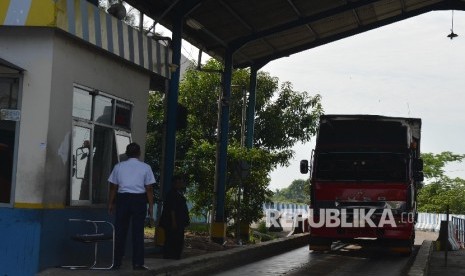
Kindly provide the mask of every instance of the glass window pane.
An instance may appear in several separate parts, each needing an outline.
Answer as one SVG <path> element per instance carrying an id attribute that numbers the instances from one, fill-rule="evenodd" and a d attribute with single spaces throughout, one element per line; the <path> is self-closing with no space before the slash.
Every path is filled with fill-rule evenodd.
<path id="1" fill-rule="evenodd" d="M 89 181 L 90 179 L 90 141 L 91 129 L 78 126 L 74 126 L 73 133 L 72 158 L 72 170 L 71 199 L 72 201 L 81 200 L 90 200 L 90 193 L 89 189 L 90 185 Z"/>
<path id="2" fill-rule="evenodd" d="M 108 178 L 111 172 L 112 166 L 112 161 L 114 138 L 113 129 L 101 126 L 95 126 L 94 130 L 93 153 L 93 160 L 92 181 L 93 179 L 92 188 L 92 203 L 106 203 L 108 199 Z"/>
<path id="3" fill-rule="evenodd" d="M 96 96 L 95 98 L 95 102 L 94 119 L 96 122 L 104 124 L 112 125 L 112 104 L 113 100 L 109 98 L 102 96 Z"/>
<path id="4" fill-rule="evenodd" d="M 0 109 L 16 109 L 17 107 L 18 94 L 19 86 L 19 80 L 16 78 L 0 78 Z"/>
<path id="5" fill-rule="evenodd" d="M 131 141 L 129 136 L 125 136 L 118 134 L 116 134 L 116 147 L 118 158 L 119 161 L 123 161 L 127 158 L 125 154 L 126 148 L 128 144 L 130 144 Z"/>
<path id="6" fill-rule="evenodd" d="M 116 107 L 115 121 L 115 125 L 121 127 L 125 128 L 130 129 L 131 119 L 131 114 L 132 108 L 130 104 L 123 103 L 121 102 L 117 102 Z"/>
<path id="7" fill-rule="evenodd" d="M 75 87 L 74 89 L 73 100 L 73 110 L 72 114 L 75 118 L 76 117 L 89 120 L 91 119 L 92 101 L 92 96 L 88 93 L 90 92 Z"/>

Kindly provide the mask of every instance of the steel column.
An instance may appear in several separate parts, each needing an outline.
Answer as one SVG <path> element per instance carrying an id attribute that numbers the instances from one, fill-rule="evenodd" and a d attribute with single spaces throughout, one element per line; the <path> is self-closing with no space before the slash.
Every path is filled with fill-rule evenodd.
<path id="1" fill-rule="evenodd" d="M 212 225 L 211 237 L 214 242 L 223 243 L 225 237 L 226 223 L 224 214 L 225 206 L 225 191 L 227 167 L 227 152 L 228 144 L 230 100 L 231 91 L 232 69 L 232 52 L 227 51 L 224 61 L 224 67 L 222 86 L 222 93 L 219 105 L 219 120 L 218 129 L 219 131 L 217 143 L 217 151 L 215 173 L 215 180 L 214 221 Z"/>
<path id="2" fill-rule="evenodd" d="M 172 50 L 172 69 L 169 90 L 166 96 L 166 121 L 165 136 L 163 160 L 162 189 L 164 200 L 171 187 L 171 182 L 174 170 L 176 142 L 176 122 L 178 99 L 179 90 L 180 72 L 181 52 L 183 17 L 179 16 L 176 20 L 173 21 L 172 37 L 172 42 L 171 46 Z"/>

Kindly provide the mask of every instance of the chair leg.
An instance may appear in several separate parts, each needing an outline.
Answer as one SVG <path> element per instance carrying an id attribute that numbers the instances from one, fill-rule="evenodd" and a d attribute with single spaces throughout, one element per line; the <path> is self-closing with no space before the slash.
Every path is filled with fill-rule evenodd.
<path id="1" fill-rule="evenodd" d="M 96 243 L 95 254 L 95 261 L 94 265 L 90 268 L 88 269 L 99 270 L 108 270 L 113 268 L 114 264 L 114 260 L 115 242 L 115 229 L 113 224 L 109 222 L 105 221 L 100 222 L 103 223 L 107 223 L 112 229 L 112 252 L 111 265 L 107 267 L 95 267 L 97 260 L 97 244 L 99 243 Z"/>
<path id="2" fill-rule="evenodd" d="M 115 230 L 114 226 L 111 222 L 105 221 L 93 221 L 89 220 L 73 219 L 69 219 L 69 221 L 80 221 L 84 222 L 91 223 L 94 225 L 95 230 L 95 234 L 98 234 L 98 223 L 104 223 L 108 224 L 111 228 L 112 234 L 111 232 L 112 250 L 112 255 L 111 262 L 110 266 L 106 267 L 96 267 L 98 259 L 98 243 L 101 242 L 105 241 L 109 241 L 109 239 L 101 240 L 97 240 L 93 241 L 94 245 L 94 261 L 92 265 L 88 266 L 61 266 L 62 268 L 66 268 L 74 270 L 81 269 L 102 270 L 108 270 L 113 268 L 114 264 L 114 260 L 115 240 Z"/>

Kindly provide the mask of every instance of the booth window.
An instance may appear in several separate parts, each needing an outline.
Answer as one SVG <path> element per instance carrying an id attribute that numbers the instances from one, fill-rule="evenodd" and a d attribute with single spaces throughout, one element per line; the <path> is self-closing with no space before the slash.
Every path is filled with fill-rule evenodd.
<path id="1" fill-rule="evenodd" d="M 130 132 L 133 107 L 132 103 L 98 91 L 75 85 L 73 99 L 73 123 L 71 177 L 70 201 L 71 205 L 105 204 L 108 200 L 108 177 L 114 165 L 125 157 L 124 153 L 127 145 L 132 141 Z"/>
<path id="2" fill-rule="evenodd" d="M 0 77 L 0 204 L 5 203 L 9 204 L 11 201 L 11 194 L 13 182 L 13 171 L 15 142 L 18 120 L 14 116 L 17 112 L 18 104 L 19 82 L 19 78 L 11 77 Z"/>

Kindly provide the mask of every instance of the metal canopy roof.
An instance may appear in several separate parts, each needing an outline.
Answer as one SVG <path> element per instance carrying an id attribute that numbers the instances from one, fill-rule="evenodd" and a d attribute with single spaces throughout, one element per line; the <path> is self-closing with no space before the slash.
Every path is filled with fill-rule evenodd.
<path id="1" fill-rule="evenodd" d="M 130 4 L 166 27 L 171 28 L 180 11 L 185 11 L 185 22 L 183 32 L 183 38 L 210 55 L 218 59 L 222 60 L 227 51 L 232 51 L 234 67 L 247 67 L 253 65 L 261 66 L 275 59 L 287 56 L 350 36 L 434 10 L 465 10 L 465 0 L 305 0 L 150 0 L 125 0 Z"/>

